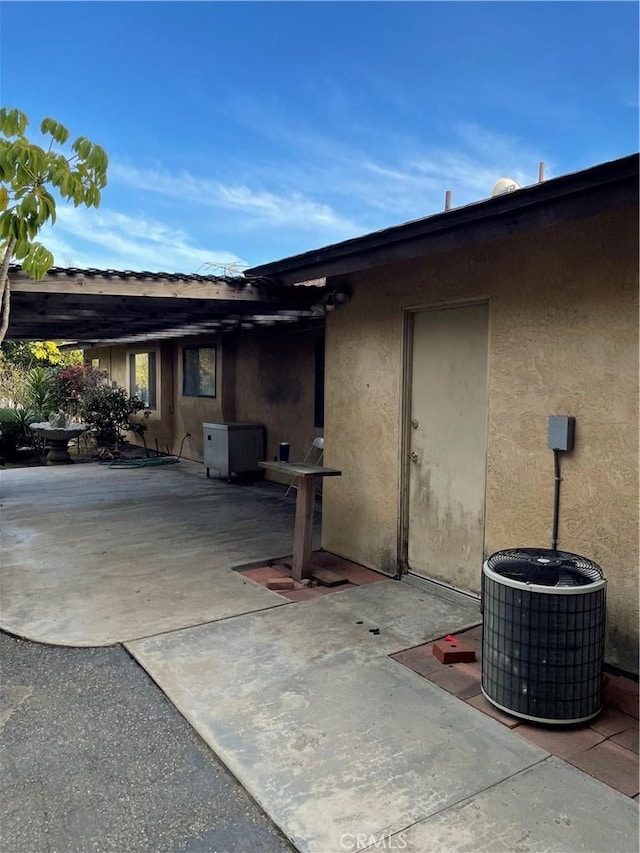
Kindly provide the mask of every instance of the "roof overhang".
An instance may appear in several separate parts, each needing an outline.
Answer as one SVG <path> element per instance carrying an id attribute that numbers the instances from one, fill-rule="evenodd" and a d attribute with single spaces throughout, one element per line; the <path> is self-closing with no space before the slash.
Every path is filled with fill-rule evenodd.
<path id="1" fill-rule="evenodd" d="M 638 158 L 637 154 L 475 203 L 318 249 L 246 270 L 247 275 L 265 276 L 280 284 L 293 285 L 310 279 L 343 275 L 387 264 L 417 259 L 432 253 L 466 247 L 547 227 L 556 223 L 585 218 L 620 207 L 630 206 L 638 210 Z"/>
<path id="2" fill-rule="evenodd" d="M 324 313 L 318 307 L 324 281 L 311 288 L 267 287 L 263 279 L 188 275 L 66 268 L 52 268 L 42 281 L 32 281 L 20 268 L 14 267 L 10 270 L 11 310 L 7 339 L 73 341 L 80 346 L 174 338 L 265 325 L 285 324 L 321 317 Z"/>

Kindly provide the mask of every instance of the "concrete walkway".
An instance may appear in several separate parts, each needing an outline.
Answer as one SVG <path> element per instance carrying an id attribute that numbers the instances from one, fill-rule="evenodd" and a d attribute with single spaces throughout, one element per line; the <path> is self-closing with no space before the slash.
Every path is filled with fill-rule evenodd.
<path id="1" fill-rule="evenodd" d="M 467 601 L 457 603 L 394 581 L 384 581 L 293 604 L 229 572 L 233 563 L 290 553 L 292 505 L 283 504 L 269 486 L 242 488 L 210 483 L 186 466 L 142 472 L 105 471 L 94 466 L 5 473 L 4 502 L 9 504 L 8 609 L 3 585 L 1 623 L 74 644 L 90 634 L 104 642 L 121 641 L 298 849 L 315 853 L 376 849 L 439 853 L 454 851 L 538 851 L 635 853 L 639 841 L 637 804 L 523 739 L 390 658 L 390 654 L 480 622 L 477 607 Z M 164 585 L 150 608 L 146 600 L 160 577 Z M 102 524 L 115 534 L 109 537 L 94 529 Z M 92 617 L 78 613 L 88 600 Z M 30 505 L 38 511 L 32 519 L 24 517 Z M 81 585 L 87 570 L 93 580 Z M 145 599 L 133 590 L 147 588 Z"/>
<path id="2" fill-rule="evenodd" d="M 637 804 L 539 748 L 387 657 L 392 652 L 457 629 L 478 615 L 390 580 L 308 602 L 127 644 L 128 649 L 299 850 L 320 853 L 367 849 L 410 850 L 416 853 L 449 853 L 453 851 L 538 851 L 631 853 L 637 849 Z M 379 636 L 369 631 L 380 626 Z"/>

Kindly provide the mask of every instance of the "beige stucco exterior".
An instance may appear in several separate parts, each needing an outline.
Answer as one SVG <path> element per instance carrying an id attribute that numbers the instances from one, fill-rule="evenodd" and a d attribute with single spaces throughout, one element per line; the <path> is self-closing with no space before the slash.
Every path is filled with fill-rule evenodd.
<path id="1" fill-rule="evenodd" d="M 547 415 L 564 414 L 576 417 L 576 450 L 563 456 L 559 547 L 591 557 L 602 566 L 608 579 L 608 662 L 629 670 L 637 670 L 638 618 L 638 225 L 636 209 L 629 208 L 479 245 L 343 276 L 333 282 L 350 286 L 352 300 L 327 318 L 325 441 L 325 463 L 342 470 L 343 476 L 326 482 L 323 509 L 323 547 L 363 564 L 394 573 L 402 561 L 401 511 L 403 412 L 403 361 L 406 309 L 486 299 L 489 305 L 488 414 L 485 554 L 507 547 L 550 546 L 553 490 L 553 454 L 546 448 Z"/>
<path id="2" fill-rule="evenodd" d="M 291 460 L 302 460 L 315 435 L 322 435 L 322 429 L 314 427 L 314 366 L 315 338 L 322 331 L 296 326 L 292 328 L 267 328 L 210 337 L 191 337 L 162 342 L 151 340 L 144 344 L 111 346 L 84 350 L 85 360 L 99 359 L 99 366 L 108 373 L 110 379 L 128 389 L 127 365 L 129 353 L 154 350 L 158 353 L 157 406 L 145 420 L 148 428 L 145 434 L 146 445 L 154 451 L 156 443 L 162 452 L 182 453 L 182 457 L 203 462 L 202 424 L 241 421 L 265 425 L 267 459 L 277 458 L 279 441 L 288 441 L 291 445 Z M 216 345 L 216 398 L 183 396 L 183 346 L 207 346 Z M 132 443 L 143 443 L 130 432 L 126 438 Z M 278 475 L 267 472 L 265 477 L 278 480 Z"/>
<path id="3" fill-rule="evenodd" d="M 195 339 L 202 345 L 217 344 L 217 396 L 213 398 L 183 397 L 182 392 L 182 345 L 193 343 L 193 339 L 167 342 L 152 341 L 142 344 L 128 344 L 84 350 L 85 360 L 99 359 L 99 367 L 107 372 L 110 379 L 130 391 L 128 375 L 128 357 L 131 353 L 155 351 L 157 360 L 156 408 L 149 410 L 149 416 L 144 419 L 147 426 L 145 440 L 149 449 L 155 449 L 156 443 L 161 452 L 177 453 L 184 437 L 183 454 L 186 458 L 202 461 L 202 421 L 221 421 L 222 397 L 219 380 L 223 356 L 217 341 L 211 337 Z M 130 432 L 126 438 L 132 443 L 143 443 Z"/>
<path id="4" fill-rule="evenodd" d="M 352 298 L 326 317 L 325 404 L 324 431 L 314 421 L 315 339 L 320 330 L 300 324 L 250 329 L 217 336 L 147 343 L 159 353 L 159 403 L 148 422 L 147 444 L 202 462 L 202 422 L 253 421 L 266 426 L 266 459 L 276 458 L 278 442 L 290 441 L 292 459 L 302 459 L 314 437 L 325 432 L 325 464 L 342 470 L 342 476 L 325 481 L 323 501 L 323 548 L 394 576 L 406 567 L 406 390 L 409 314 L 416 311 L 484 302 L 488 307 L 486 486 L 484 508 L 484 555 L 507 547 L 551 546 L 554 456 L 547 448 L 547 417 L 556 413 L 576 418 L 576 449 L 563 455 L 559 547 L 592 558 L 603 567 L 608 581 L 608 662 L 632 672 L 638 669 L 638 212 L 633 205 L 590 216 L 579 214 L 544 227 L 543 207 L 533 226 L 509 237 L 478 239 L 477 228 L 470 246 L 430 251 L 429 239 L 422 259 L 373 264 L 363 251 L 360 271 L 327 278 L 327 289 L 346 286 Z M 199 343 L 217 346 L 217 398 L 195 398 L 182 395 L 182 349 Z M 127 355 L 135 348 L 124 345 L 85 351 L 120 384 L 127 386 Z M 465 225 L 459 225 L 455 245 L 465 243 Z M 466 587 L 477 592 L 482 571 L 479 559 L 476 582 Z"/>
<path id="5" fill-rule="evenodd" d="M 314 364 L 316 336 L 322 332 L 301 326 L 285 330 L 271 327 L 242 334 L 237 343 L 235 362 L 235 388 L 236 420 L 263 423 L 267 426 L 267 460 L 277 459 L 279 442 L 290 442 L 290 460 L 303 460 L 315 436 L 324 434 L 322 428 L 314 426 Z M 268 479 L 284 480 L 273 472 L 267 472 Z"/>

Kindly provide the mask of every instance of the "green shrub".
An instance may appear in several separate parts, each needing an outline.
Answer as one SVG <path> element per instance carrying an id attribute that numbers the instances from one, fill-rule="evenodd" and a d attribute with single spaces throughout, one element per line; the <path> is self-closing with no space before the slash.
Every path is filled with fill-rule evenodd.
<path id="1" fill-rule="evenodd" d="M 26 392 L 25 388 L 27 377 L 29 373 L 29 368 L 21 364 L 16 364 L 9 361 L 0 353 L 0 406 L 14 407 L 25 404 Z"/>
<path id="2" fill-rule="evenodd" d="M 34 414 L 36 422 L 46 421 L 51 413 L 59 408 L 61 402 L 56 394 L 52 385 L 53 372 L 50 368 L 42 367 L 35 367 L 28 372 L 25 388 L 26 392 L 25 397 L 27 406 Z"/>
<path id="3" fill-rule="evenodd" d="M 80 415 L 83 422 L 95 430 L 95 440 L 100 448 L 117 448 L 118 443 L 122 440 L 122 433 L 130 429 L 130 417 L 145 408 L 145 404 L 136 397 L 129 397 L 126 391 L 120 387 L 112 387 L 105 385 L 100 385 L 84 393 L 80 403 Z"/>
<path id="4" fill-rule="evenodd" d="M 10 459 L 14 458 L 19 447 L 33 445 L 33 436 L 29 429 L 29 424 L 35 421 L 32 412 L 24 408 L 8 409 L 0 409 L 0 456 Z"/>

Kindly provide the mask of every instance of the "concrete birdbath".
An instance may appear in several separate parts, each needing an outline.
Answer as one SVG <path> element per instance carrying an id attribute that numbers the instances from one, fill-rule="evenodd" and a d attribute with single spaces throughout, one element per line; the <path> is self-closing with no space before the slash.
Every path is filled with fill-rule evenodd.
<path id="1" fill-rule="evenodd" d="M 77 437 L 88 429 L 88 425 L 77 423 L 68 423 L 66 416 L 63 412 L 51 413 L 48 421 L 31 424 L 29 428 L 38 436 L 43 439 L 50 449 L 47 459 L 47 464 L 68 464 L 73 462 L 68 451 L 69 441 Z"/>

